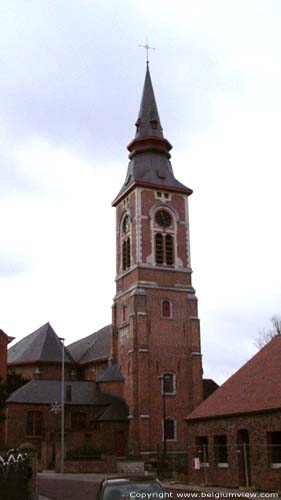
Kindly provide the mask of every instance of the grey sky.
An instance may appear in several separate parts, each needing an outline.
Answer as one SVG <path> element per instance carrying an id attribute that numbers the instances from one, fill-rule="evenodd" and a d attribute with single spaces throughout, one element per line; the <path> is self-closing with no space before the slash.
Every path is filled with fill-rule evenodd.
<path id="1" fill-rule="evenodd" d="M 0 119 L 1 152 L 0 159 L 0 280 L 1 328 L 18 340 L 47 321 L 69 342 L 86 335 L 110 322 L 115 272 L 115 214 L 110 205 L 123 182 L 128 164 L 126 146 L 133 137 L 145 72 L 145 51 L 137 46 L 144 43 L 146 34 L 155 50 L 150 53 L 152 79 L 165 136 L 173 143 L 172 162 L 176 177 L 194 190 L 190 203 L 193 280 L 198 295 L 205 374 L 220 381 L 229 375 L 255 352 L 252 339 L 273 313 L 280 312 L 281 281 L 280 263 L 280 184 L 281 42 L 280 25 L 281 5 L 279 1 L 230 0 L 164 1 L 74 1 L 12 0 L 1 4 L 0 57 L 1 70 L 0 87 L 1 104 Z"/>

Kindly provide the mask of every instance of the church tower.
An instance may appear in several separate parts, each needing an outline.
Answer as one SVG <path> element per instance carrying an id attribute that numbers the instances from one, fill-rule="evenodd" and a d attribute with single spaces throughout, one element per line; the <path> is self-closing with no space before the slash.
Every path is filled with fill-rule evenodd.
<path id="1" fill-rule="evenodd" d="M 186 453 L 187 438 L 185 418 L 202 400 L 202 372 L 199 321 L 197 311 L 197 301 L 191 281 L 190 244 L 188 206 L 188 197 L 193 191 L 175 179 L 170 160 L 172 146 L 163 134 L 149 71 L 148 63 L 146 73 L 140 109 L 136 124 L 136 136 L 128 146 L 130 160 L 125 181 L 113 204 L 116 209 L 116 292 L 113 308 L 112 361 L 118 360 L 125 380 L 124 395 L 129 407 L 129 430 L 128 451 L 134 456 L 141 456 L 145 459 L 166 448 L 168 453 Z"/>

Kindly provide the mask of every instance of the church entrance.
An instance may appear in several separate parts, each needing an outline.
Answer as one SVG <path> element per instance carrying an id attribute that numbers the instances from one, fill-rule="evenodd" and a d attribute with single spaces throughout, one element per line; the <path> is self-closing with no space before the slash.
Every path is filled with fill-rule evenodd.
<path id="1" fill-rule="evenodd" d="M 237 449 L 238 465 L 239 481 L 239 485 L 249 487 L 251 484 L 250 456 L 249 443 L 249 432 L 245 429 L 240 429 L 237 433 Z"/>

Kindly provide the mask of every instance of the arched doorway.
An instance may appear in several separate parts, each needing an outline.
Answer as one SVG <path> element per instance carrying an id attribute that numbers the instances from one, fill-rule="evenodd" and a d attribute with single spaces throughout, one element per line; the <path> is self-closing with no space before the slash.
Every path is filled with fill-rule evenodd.
<path id="1" fill-rule="evenodd" d="M 251 475 L 250 460 L 249 437 L 249 432 L 245 429 L 240 429 L 237 433 L 237 451 L 238 463 L 239 481 L 239 485 L 249 487 L 251 484 Z"/>

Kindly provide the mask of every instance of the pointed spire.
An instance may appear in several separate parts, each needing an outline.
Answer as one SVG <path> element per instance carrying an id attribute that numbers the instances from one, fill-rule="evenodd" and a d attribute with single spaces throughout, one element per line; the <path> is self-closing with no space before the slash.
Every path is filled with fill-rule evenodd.
<path id="1" fill-rule="evenodd" d="M 149 70 L 148 60 L 140 108 L 136 125 L 137 129 L 135 137 L 128 145 L 129 155 L 130 160 L 125 181 L 119 193 L 113 202 L 113 206 L 117 205 L 129 191 L 133 189 L 135 185 L 150 186 L 159 189 L 164 189 L 172 191 L 184 192 L 188 195 L 192 193 L 192 190 L 182 184 L 175 178 L 170 160 L 170 151 L 173 147 L 168 140 L 164 137 L 155 98 Z"/>
<path id="2" fill-rule="evenodd" d="M 147 61 L 147 66 L 143 90 L 140 108 L 136 125 L 137 128 L 135 137 L 137 138 L 153 136 L 163 138 L 163 133 L 153 89 L 152 83 L 150 75 L 149 66 Z"/>

